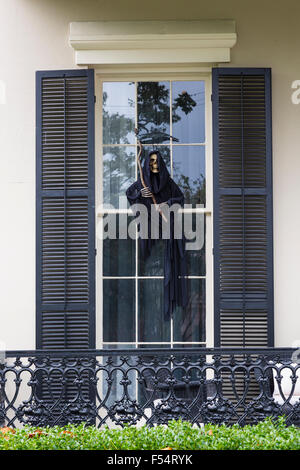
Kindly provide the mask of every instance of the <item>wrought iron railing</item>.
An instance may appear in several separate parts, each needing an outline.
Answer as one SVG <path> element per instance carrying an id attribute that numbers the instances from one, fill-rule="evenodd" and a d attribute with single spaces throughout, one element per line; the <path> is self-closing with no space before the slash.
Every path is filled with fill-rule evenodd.
<path id="1" fill-rule="evenodd" d="M 290 349 L 228 349 L 182 348 L 178 349 L 94 350 L 75 351 L 71 350 L 55 351 L 7 351 L 4 363 L 0 365 L 0 425 L 19 426 L 27 423 L 36 426 L 86 422 L 100 427 L 106 424 L 110 426 L 167 424 L 170 419 L 188 420 L 199 426 L 203 423 L 237 423 L 241 425 L 257 422 L 269 416 L 285 416 L 288 424 L 300 424 L 300 363 L 297 351 Z"/>

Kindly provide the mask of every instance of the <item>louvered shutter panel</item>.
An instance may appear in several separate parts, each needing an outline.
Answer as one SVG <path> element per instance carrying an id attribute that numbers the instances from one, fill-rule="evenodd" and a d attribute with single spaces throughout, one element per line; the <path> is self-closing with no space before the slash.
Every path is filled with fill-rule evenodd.
<path id="1" fill-rule="evenodd" d="M 94 70 L 72 70 L 70 71 L 49 71 L 36 73 L 36 82 L 37 104 L 36 108 L 37 126 L 36 130 L 37 146 L 37 271 L 36 275 L 37 313 L 37 326 L 36 343 L 38 349 L 83 349 L 95 347 L 95 229 L 94 214 L 95 210 L 94 193 Z"/>
<path id="2" fill-rule="evenodd" d="M 272 153 L 271 130 L 271 69 L 248 69 L 218 68 L 213 70 L 213 156 L 214 178 L 214 276 L 215 346 L 230 347 L 265 347 L 273 345 L 273 246 L 272 223 Z"/>

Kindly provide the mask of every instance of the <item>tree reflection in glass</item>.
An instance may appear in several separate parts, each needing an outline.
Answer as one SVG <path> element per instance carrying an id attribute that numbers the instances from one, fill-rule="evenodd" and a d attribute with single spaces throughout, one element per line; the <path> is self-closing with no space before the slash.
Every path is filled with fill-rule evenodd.
<path id="1" fill-rule="evenodd" d="M 172 133 L 178 138 L 181 143 L 201 143 L 205 142 L 205 81 L 174 81 L 172 84 Z"/>
<path id="2" fill-rule="evenodd" d="M 109 147 L 105 146 L 103 149 L 103 201 L 112 205 L 117 208 L 119 207 L 119 197 L 123 195 L 124 197 L 127 188 L 135 181 L 135 147 L 126 147 L 122 146 L 118 147 Z"/>
<path id="3" fill-rule="evenodd" d="M 137 85 L 137 103 L 138 123 L 139 137 L 142 142 L 151 144 L 169 142 L 170 140 L 170 87 L 169 82 L 139 82 Z"/>
<path id="4" fill-rule="evenodd" d="M 135 122 L 135 86 L 134 82 L 104 82 L 103 85 L 102 109 L 103 117 L 103 144 L 135 144 L 135 136 L 134 132 Z"/>
<path id="5" fill-rule="evenodd" d="M 173 178 L 184 194 L 186 204 L 203 204 L 205 207 L 205 146 L 173 146 Z"/>

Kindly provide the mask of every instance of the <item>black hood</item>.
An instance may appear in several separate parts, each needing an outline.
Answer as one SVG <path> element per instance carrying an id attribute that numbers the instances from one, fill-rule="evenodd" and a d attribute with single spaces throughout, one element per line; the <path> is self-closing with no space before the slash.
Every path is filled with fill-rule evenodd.
<path id="1" fill-rule="evenodd" d="M 150 189 L 153 194 L 159 193 L 167 184 L 169 182 L 170 176 L 169 172 L 163 159 L 159 151 L 155 150 L 149 153 L 146 157 L 144 161 L 143 168 L 143 176 L 145 183 Z M 152 154 L 157 154 L 157 161 L 159 172 L 155 173 L 151 172 L 150 165 L 150 158 Z"/>

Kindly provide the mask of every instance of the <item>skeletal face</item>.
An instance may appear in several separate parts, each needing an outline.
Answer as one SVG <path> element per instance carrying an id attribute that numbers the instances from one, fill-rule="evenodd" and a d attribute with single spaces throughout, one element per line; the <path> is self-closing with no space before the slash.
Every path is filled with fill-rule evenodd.
<path id="1" fill-rule="evenodd" d="M 150 170 L 154 173 L 158 173 L 159 171 L 157 160 L 157 154 L 152 154 L 150 157 Z"/>

